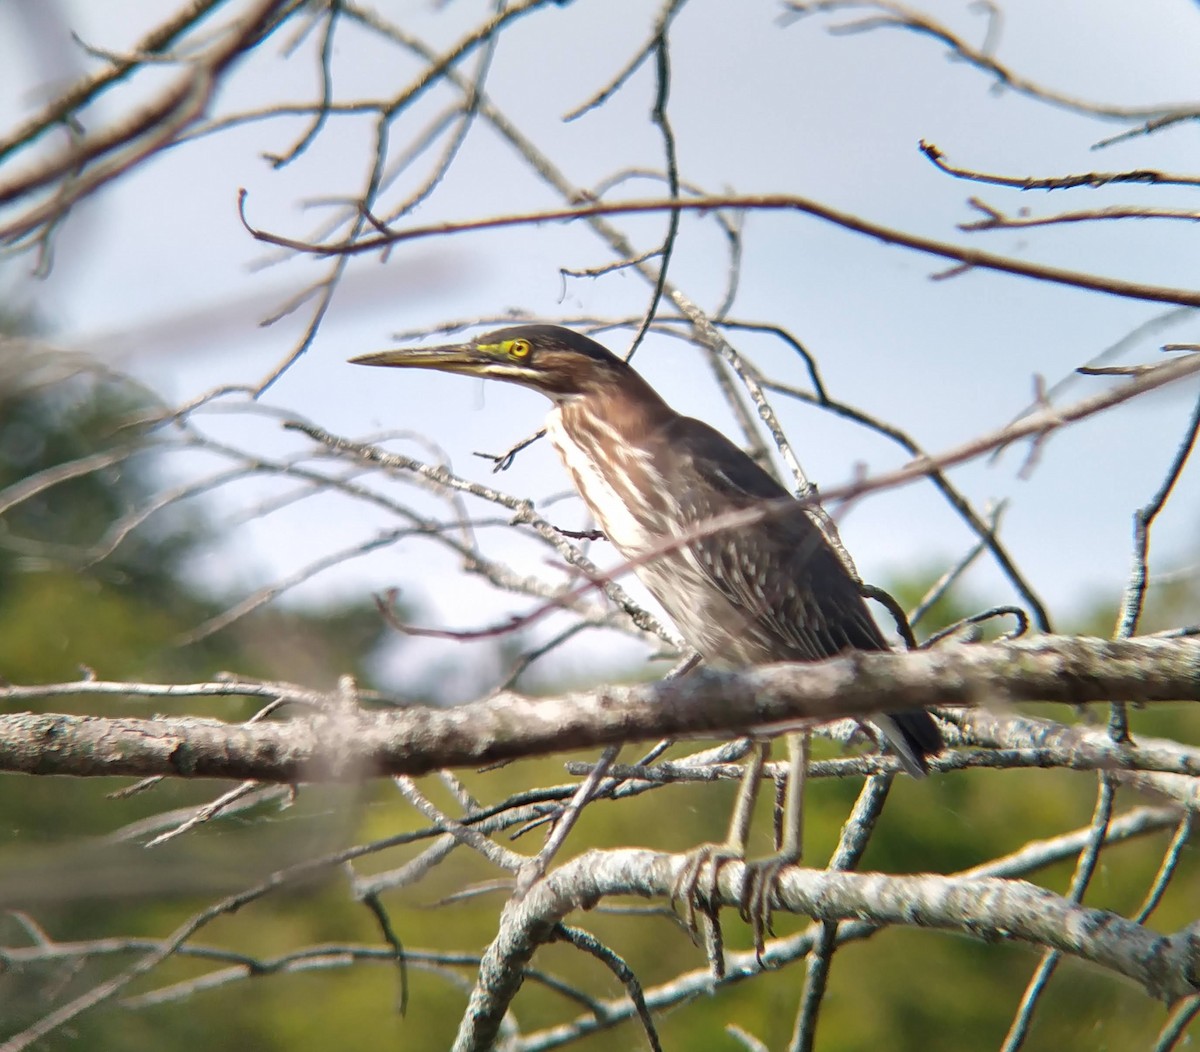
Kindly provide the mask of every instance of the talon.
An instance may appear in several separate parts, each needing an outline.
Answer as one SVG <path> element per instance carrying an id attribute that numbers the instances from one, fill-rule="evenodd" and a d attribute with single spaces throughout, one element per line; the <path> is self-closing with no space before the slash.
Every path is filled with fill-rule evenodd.
<path id="1" fill-rule="evenodd" d="M 709 861 L 708 874 L 708 883 L 704 893 L 705 900 L 711 908 L 714 916 L 719 908 L 719 893 L 720 871 L 732 858 L 727 854 L 714 853 Z"/>
<path id="2" fill-rule="evenodd" d="M 679 901 L 682 907 L 684 924 L 695 940 L 698 932 L 695 915 L 698 902 L 697 889 L 700 876 L 706 863 L 716 849 L 716 845 L 705 844 L 688 854 L 678 876 L 672 886 L 669 902 L 673 910 Z"/>
<path id="3" fill-rule="evenodd" d="M 724 974 L 722 955 L 720 950 L 719 901 L 720 872 L 728 862 L 744 858 L 741 851 L 728 844 L 707 843 L 688 853 L 670 892 L 670 901 L 672 908 L 679 902 L 681 910 L 681 919 L 697 945 L 707 945 L 697 922 L 697 912 L 701 913 L 709 920 L 711 934 L 718 948 L 711 953 L 714 977 L 719 980 Z"/>
<path id="4" fill-rule="evenodd" d="M 752 928 L 756 959 L 760 967 L 765 967 L 762 957 L 767 936 L 775 937 L 772 921 L 779 875 L 786 866 L 793 864 L 794 860 L 787 857 L 774 857 L 747 864 L 739 909 L 741 918 Z"/>

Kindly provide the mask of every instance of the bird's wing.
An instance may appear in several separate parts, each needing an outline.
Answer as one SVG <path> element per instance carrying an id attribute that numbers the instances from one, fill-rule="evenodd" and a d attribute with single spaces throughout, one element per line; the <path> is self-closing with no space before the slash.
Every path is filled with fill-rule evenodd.
<path id="1" fill-rule="evenodd" d="M 663 477 L 686 480 L 678 495 L 686 522 L 695 526 L 733 508 L 749 508 L 767 501 L 779 501 L 785 510 L 744 528 L 736 538 L 720 533 L 690 541 L 687 549 L 695 566 L 747 619 L 741 631 L 756 645 L 742 648 L 742 654 L 756 654 L 751 660 L 820 660 L 850 650 L 889 650 L 860 593 L 860 588 L 822 532 L 798 502 L 792 509 L 785 502 L 792 496 L 765 470 L 718 432 L 702 422 L 681 416 L 669 424 L 673 462 Z M 926 757 L 940 752 L 944 742 L 930 713 L 917 709 L 873 718 L 910 774 L 919 778 L 927 772 Z"/>
<path id="2" fill-rule="evenodd" d="M 753 619 L 746 628 L 776 641 L 780 651 L 775 660 L 818 660 L 850 649 L 873 650 L 888 649 L 860 594 L 859 587 L 820 530 L 798 502 L 736 532 L 733 538 L 723 531 L 688 543 L 697 567 L 736 606 Z M 687 479 L 679 495 L 685 521 L 695 526 L 731 508 L 751 508 L 765 501 L 786 501 L 792 496 L 768 473 L 718 431 L 697 420 L 679 416 L 670 424 L 674 477 Z"/>

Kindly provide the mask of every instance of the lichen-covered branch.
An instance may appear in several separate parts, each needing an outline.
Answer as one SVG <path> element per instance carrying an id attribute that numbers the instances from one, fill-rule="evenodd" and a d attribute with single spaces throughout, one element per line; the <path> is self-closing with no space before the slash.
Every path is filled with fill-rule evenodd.
<path id="1" fill-rule="evenodd" d="M 370 711 L 332 703 L 291 720 L 230 724 L 204 718 L 145 719 L 18 713 L 0 716 L 0 770 L 39 774 L 165 776 L 250 779 L 272 782 L 362 779 L 377 773 L 418 774 L 449 767 L 472 766 L 578 748 L 671 737 L 716 736 L 930 705 L 977 706 L 1018 701 L 1082 703 L 1118 700 L 1141 702 L 1200 700 L 1200 640 L 1151 638 L 1122 641 L 1046 636 L 1033 639 L 905 653 L 853 654 L 820 664 L 778 665 L 734 673 L 706 671 L 685 678 L 632 686 L 608 686 L 558 697 L 534 698 L 507 691 L 461 707 Z M 71 695 L 202 696 L 228 684 L 153 686 L 86 682 L 0 689 L 0 700 L 9 703 Z M 1113 766 L 1138 769 L 1136 747 L 1113 752 Z M 1175 775 L 1200 775 L 1183 753 L 1169 769 Z"/>
<path id="2" fill-rule="evenodd" d="M 1150 996 L 1171 1002 L 1200 990 L 1200 935 L 1188 928 L 1167 937 L 1110 912 L 1084 907 L 1045 889 L 1023 881 L 925 874 L 898 876 L 787 867 L 779 876 L 778 907 L 825 921 L 866 921 L 880 925 L 908 925 L 956 931 L 989 941 L 1012 940 L 1055 949 L 1113 971 L 1143 986 Z M 483 957 L 478 980 L 454 1046 L 454 1052 L 471 1052 L 492 1047 L 500 1022 L 522 983 L 523 969 L 564 916 L 577 909 L 588 909 L 610 895 L 668 896 L 686 857 L 635 849 L 588 852 L 558 868 L 520 899 L 510 901 L 501 918 L 499 932 Z M 719 890 L 722 905 L 739 906 L 746 867 L 735 861 L 721 868 Z"/>

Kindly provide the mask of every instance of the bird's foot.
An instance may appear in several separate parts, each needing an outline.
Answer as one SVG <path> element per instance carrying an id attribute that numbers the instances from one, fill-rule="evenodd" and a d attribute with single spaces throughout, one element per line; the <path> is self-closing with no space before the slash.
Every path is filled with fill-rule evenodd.
<path id="1" fill-rule="evenodd" d="M 798 861 L 796 856 L 784 853 L 745 863 L 739 908 L 740 917 L 752 928 L 756 960 L 760 967 L 765 967 L 763 959 L 766 937 L 775 935 L 772 923 L 772 916 L 777 900 L 778 879 L 781 872 Z"/>
<path id="2" fill-rule="evenodd" d="M 693 934 L 697 934 L 696 913 L 697 909 L 714 918 L 718 907 L 720 870 L 729 862 L 744 860 L 744 852 L 738 846 L 729 844 L 705 843 L 689 852 L 671 890 L 670 903 L 673 908 L 677 901 L 681 904 L 684 923 Z"/>
<path id="3" fill-rule="evenodd" d="M 698 912 L 707 917 L 716 931 L 709 947 L 720 944 L 718 920 L 720 871 L 730 862 L 741 861 L 744 865 L 739 901 L 739 915 L 752 929 L 757 962 L 762 966 L 766 938 L 774 935 L 772 916 L 777 900 L 778 878 L 782 870 L 798 861 L 798 853 L 783 853 L 752 861 L 745 861 L 743 851 L 738 845 L 706 843 L 690 851 L 672 887 L 670 899 L 673 908 L 677 900 L 681 905 L 683 922 L 699 943 L 701 934 L 697 919 Z M 711 954 L 715 978 L 723 978 L 723 961 L 718 950 Z"/>
<path id="4" fill-rule="evenodd" d="M 671 890 L 670 903 L 673 909 L 677 900 L 681 905 L 682 920 L 696 943 L 704 947 L 710 963 L 714 980 L 719 981 L 724 978 L 724 963 L 723 940 L 718 916 L 720 903 L 719 884 L 721 870 L 728 862 L 744 860 L 744 851 L 740 846 L 727 843 L 707 843 L 699 846 L 688 853 Z M 706 927 L 702 930 L 697 921 L 697 912 L 704 916 Z"/>

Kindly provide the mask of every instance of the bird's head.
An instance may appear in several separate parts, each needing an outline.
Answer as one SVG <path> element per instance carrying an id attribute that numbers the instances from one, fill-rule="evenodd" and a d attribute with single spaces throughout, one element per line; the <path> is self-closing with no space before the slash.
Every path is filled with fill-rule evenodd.
<path id="1" fill-rule="evenodd" d="M 481 335 L 468 342 L 420 348 L 400 348 L 363 355 L 350 359 L 351 364 L 423 368 L 507 381 L 537 390 L 558 401 L 594 394 L 613 392 L 640 382 L 632 368 L 595 341 L 563 327 L 544 324 L 530 324 L 505 328 Z"/>

